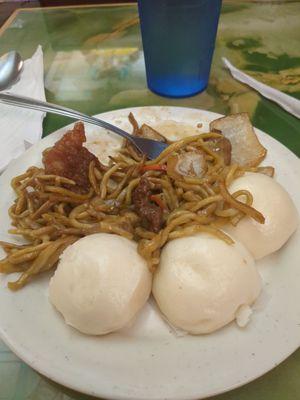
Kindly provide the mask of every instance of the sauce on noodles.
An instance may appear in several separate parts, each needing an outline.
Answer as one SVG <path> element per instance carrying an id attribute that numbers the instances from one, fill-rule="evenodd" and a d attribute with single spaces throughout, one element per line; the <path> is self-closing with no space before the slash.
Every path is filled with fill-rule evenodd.
<path id="1" fill-rule="evenodd" d="M 246 215 L 264 224 L 264 216 L 252 207 L 252 194 L 244 189 L 230 195 L 228 187 L 233 180 L 245 173 L 246 169 L 234 164 L 230 164 L 230 142 L 219 133 L 208 132 L 192 136 L 173 142 L 154 160 L 148 161 L 125 141 L 116 157 L 110 157 L 109 165 L 103 165 L 85 149 L 88 155 L 87 159 L 82 156 L 82 140 L 78 150 L 82 157 L 76 157 L 76 151 L 68 163 L 76 165 L 80 171 L 80 177 L 75 171 L 72 175 L 64 163 L 63 148 L 57 144 L 51 149 L 47 149 L 44 154 L 45 168 L 30 167 L 26 172 L 14 178 L 11 183 L 16 195 L 16 199 L 9 210 L 13 228 L 8 232 L 25 238 L 28 243 L 21 245 L 4 242 L 0 243 L 7 254 L 6 258 L 0 261 L 0 272 L 6 273 L 21 272 L 20 277 L 14 282 L 8 283 L 9 289 L 16 290 L 22 287 L 36 275 L 55 267 L 63 250 L 81 237 L 94 233 L 103 232 L 121 235 L 138 243 L 138 251 L 146 260 L 151 271 L 155 271 L 159 262 L 161 249 L 168 241 L 200 232 L 206 232 L 216 236 L 230 244 L 233 240 L 220 229 L 224 223 L 236 224 Z M 133 126 L 133 134 L 142 135 L 146 132 L 149 137 L 167 141 L 163 136 L 145 124 L 140 128 L 131 114 L 130 119 Z M 55 170 L 50 152 L 59 147 L 61 152 L 58 158 L 62 164 Z M 77 130 L 83 131 L 83 124 L 77 122 L 71 135 Z M 67 141 L 66 137 L 60 140 L 60 144 Z"/>

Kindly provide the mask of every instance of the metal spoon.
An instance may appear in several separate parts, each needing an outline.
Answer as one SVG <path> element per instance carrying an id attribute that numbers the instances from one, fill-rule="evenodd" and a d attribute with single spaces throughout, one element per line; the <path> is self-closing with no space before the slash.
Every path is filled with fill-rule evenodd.
<path id="1" fill-rule="evenodd" d="M 7 53 L 0 57 L 0 91 L 6 89 L 14 83 L 16 82 L 20 75 L 21 71 L 23 67 L 23 61 L 19 53 L 15 51 L 10 51 L 12 52 Z"/>
<path id="2" fill-rule="evenodd" d="M 49 112 L 55 114 L 63 115 L 92 124 L 97 125 L 115 133 L 120 136 L 130 141 L 140 152 L 145 154 L 149 160 L 154 159 L 169 145 L 166 143 L 134 136 L 115 126 L 109 123 L 99 119 L 68 108 L 22 96 L 12 95 L 5 93 L 0 93 L 0 103 L 12 105 L 20 107 Z"/>

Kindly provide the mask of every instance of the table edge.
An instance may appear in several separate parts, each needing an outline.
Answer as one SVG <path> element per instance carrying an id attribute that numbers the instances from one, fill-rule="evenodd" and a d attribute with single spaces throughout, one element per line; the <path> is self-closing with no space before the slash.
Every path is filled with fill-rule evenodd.
<path id="1" fill-rule="evenodd" d="M 17 16 L 21 9 L 17 9 L 13 11 L 13 12 L 7 19 L 0 28 L 0 36 L 2 36 L 5 31 L 12 23 Z"/>

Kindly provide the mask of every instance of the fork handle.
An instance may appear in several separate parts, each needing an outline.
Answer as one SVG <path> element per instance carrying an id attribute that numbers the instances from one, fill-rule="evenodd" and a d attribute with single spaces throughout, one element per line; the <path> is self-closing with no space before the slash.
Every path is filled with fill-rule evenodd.
<path id="1" fill-rule="evenodd" d="M 5 93 L 0 93 L 0 102 L 2 103 L 19 107 L 31 109 L 48 112 L 55 114 L 62 115 L 72 118 L 81 120 L 85 122 L 99 126 L 113 132 L 118 135 L 129 140 L 136 146 L 132 136 L 128 133 L 117 127 L 109 123 L 97 118 L 89 116 L 80 112 L 65 107 L 42 101 L 23 96 L 17 95 L 13 95 Z"/>

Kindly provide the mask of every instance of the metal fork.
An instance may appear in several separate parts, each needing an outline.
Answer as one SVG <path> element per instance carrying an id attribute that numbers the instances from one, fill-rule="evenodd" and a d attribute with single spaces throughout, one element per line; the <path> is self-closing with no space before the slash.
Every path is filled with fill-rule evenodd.
<path id="1" fill-rule="evenodd" d="M 149 139 L 133 136 L 125 131 L 109 123 L 97 118 L 89 116 L 80 112 L 64 107 L 50 103 L 37 100 L 28 97 L 4 93 L 0 93 L 0 102 L 6 104 L 20 107 L 49 112 L 55 114 L 63 115 L 71 118 L 99 126 L 113 132 L 118 135 L 130 141 L 140 152 L 145 154 L 147 158 L 151 160 L 156 158 L 168 145 L 165 143 Z"/>

